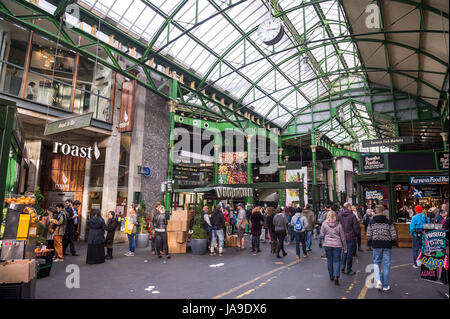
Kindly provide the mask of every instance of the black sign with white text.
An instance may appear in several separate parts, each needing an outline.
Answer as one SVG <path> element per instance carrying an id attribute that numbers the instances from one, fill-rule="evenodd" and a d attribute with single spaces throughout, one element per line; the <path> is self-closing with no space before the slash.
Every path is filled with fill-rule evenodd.
<path id="1" fill-rule="evenodd" d="M 377 171 L 386 170 L 386 161 L 385 154 L 378 154 L 380 155 L 375 155 L 361 156 L 361 168 L 362 172 L 370 172 Z"/>

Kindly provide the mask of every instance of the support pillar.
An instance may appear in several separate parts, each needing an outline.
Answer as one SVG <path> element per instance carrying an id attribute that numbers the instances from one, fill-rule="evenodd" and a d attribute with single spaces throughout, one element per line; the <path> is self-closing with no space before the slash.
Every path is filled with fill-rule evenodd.
<path id="1" fill-rule="evenodd" d="M 221 145 L 214 145 L 214 184 L 217 185 L 218 183 L 218 168 L 219 156 L 219 152 L 221 148 Z M 218 202 L 217 201 L 217 200 L 214 200 L 213 202 L 215 208 Z"/>
<path id="2" fill-rule="evenodd" d="M 444 148 L 444 152 L 448 152 L 448 132 L 441 132 L 440 134 L 443 140 Z"/>
<path id="3" fill-rule="evenodd" d="M 334 156 L 332 162 L 333 181 L 333 202 L 336 203 L 338 202 L 337 190 L 336 179 L 336 159 Z"/>
<path id="4" fill-rule="evenodd" d="M 318 206 L 318 200 L 317 196 L 318 196 L 317 188 L 317 184 L 316 165 L 316 154 L 317 146 L 315 145 L 311 145 L 312 155 L 312 163 L 313 183 L 312 191 L 313 211 L 317 212 L 319 207 Z"/>
<path id="5" fill-rule="evenodd" d="M 253 135 L 247 135 L 247 183 L 249 184 L 253 184 L 253 179 L 252 168 L 253 170 L 251 156 L 252 144 L 251 146 L 252 140 L 251 142 Z M 249 196 L 246 199 L 247 206 L 253 205 L 253 197 Z"/>
<path id="6" fill-rule="evenodd" d="M 399 137 L 399 125 L 397 121 L 395 121 L 394 124 L 394 137 Z M 400 150 L 400 145 L 397 144 L 395 147 L 396 147 L 396 151 L 399 152 Z"/>
<path id="7" fill-rule="evenodd" d="M 169 100 L 168 104 L 169 108 L 169 145 L 168 154 L 169 152 L 168 161 L 168 166 L 167 181 L 171 181 L 173 178 L 173 167 L 172 152 L 174 144 L 173 132 L 175 123 L 174 118 L 175 120 L 175 109 L 177 104 L 174 100 Z M 172 192 L 169 192 L 166 187 L 165 198 L 165 206 L 166 212 L 170 213 L 171 207 L 172 196 Z"/>
<path id="8" fill-rule="evenodd" d="M 284 193 L 283 189 L 279 189 L 279 207 L 282 208 L 280 207 L 284 206 Z M 279 147 L 281 148 L 278 148 L 278 158 L 279 166 L 282 162 L 282 156 L 283 148 Z M 284 181 L 282 179 L 283 175 L 283 174 L 281 170 L 279 170 L 279 181 L 280 183 Z"/>

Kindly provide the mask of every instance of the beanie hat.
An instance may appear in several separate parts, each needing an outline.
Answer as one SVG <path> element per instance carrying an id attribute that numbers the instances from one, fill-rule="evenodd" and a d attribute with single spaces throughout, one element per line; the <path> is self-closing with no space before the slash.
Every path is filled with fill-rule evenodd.
<path id="1" fill-rule="evenodd" d="M 418 205 L 416 206 L 415 206 L 414 210 L 418 213 L 422 213 L 423 208 L 419 205 Z"/>

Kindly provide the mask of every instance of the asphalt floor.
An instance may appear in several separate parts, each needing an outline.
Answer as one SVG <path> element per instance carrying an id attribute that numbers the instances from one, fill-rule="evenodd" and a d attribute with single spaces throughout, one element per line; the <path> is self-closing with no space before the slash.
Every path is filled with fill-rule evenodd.
<path id="1" fill-rule="evenodd" d="M 419 270 L 412 268 L 411 248 L 393 248 L 390 281 L 391 291 L 381 292 L 365 285 L 367 279 L 371 274 L 372 254 L 365 245 L 354 259 L 353 270 L 357 273 L 353 276 L 341 274 L 339 287 L 329 280 L 326 259 L 321 257 L 324 253 L 323 249 L 319 248 L 317 239 L 313 240 L 312 250 L 308 257 L 297 263 L 294 244 L 286 245 L 287 256 L 277 259 L 270 251 L 270 243 L 261 243 L 262 252 L 254 255 L 249 251 L 250 236 L 246 236 L 246 248 L 243 252 L 235 248 L 224 248 L 224 256 L 194 255 L 190 253 L 171 255 L 171 259 L 159 259 L 151 253 L 151 248 L 137 248 L 134 258 L 123 255 L 128 251 L 128 244 L 116 244 L 114 248 L 113 259 L 97 265 L 89 265 L 85 264 L 87 244 L 82 242 L 76 243 L 77 251 L 81 256 L 66 256 L 64 262 L 54 263 L 50 275 L 37 280 L 36 298 L 43 299 L 225 299 L 444 299 L 444 293 L 449 293 L 449 286 L 438 282 L 427 281 L 420 278 Z"/>

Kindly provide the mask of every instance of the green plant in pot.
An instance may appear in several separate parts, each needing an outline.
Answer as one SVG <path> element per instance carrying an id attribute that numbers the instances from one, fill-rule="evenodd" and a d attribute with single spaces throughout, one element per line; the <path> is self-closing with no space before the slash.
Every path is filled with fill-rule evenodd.
<path id="1" fill-rule="evenodd" d="M 194 216 L 194 221 L 193 232 L 191 238 L 191 246 L 192 254 L 201 255 L 205 253 L 207 248 L 207 235 L 206 231 L 204 227 L 204 221 L 202 217 L 202 212 L 200 211 L 201 212 L 196 212 Z"/>
<path id="2" fill-rule="evenodd" d="M 149 234 L 147 229 L 146 214 L 146 205 L 144 200 L 142 200 L 140 204 L 140 212 L 138 218 L 138 226 L 136 230 L 136 247 L 139 248 L 144 248 L 148 247 L 149 239 Z"/>

